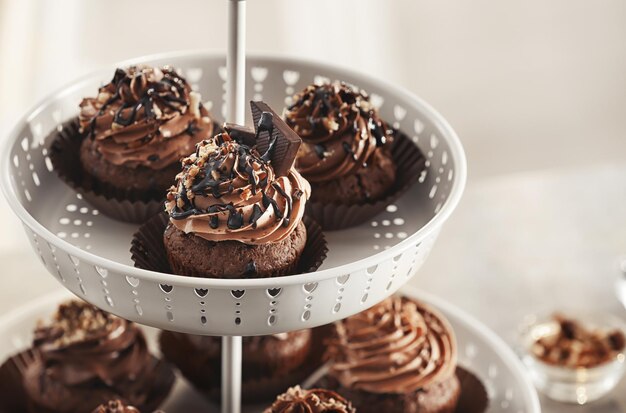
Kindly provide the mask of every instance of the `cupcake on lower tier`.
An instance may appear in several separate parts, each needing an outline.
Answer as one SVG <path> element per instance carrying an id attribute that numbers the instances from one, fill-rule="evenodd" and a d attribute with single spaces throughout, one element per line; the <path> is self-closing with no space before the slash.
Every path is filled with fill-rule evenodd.
<path id="1" fill-rule="evenodd" d="M 351 403 L 335 392 L 323 389 L 316 389 L 306 390 L 296 386 L 288 389 L 285 393 L 278 396 L 275 401 L 271 406 L 264 410 L 264 413 L 293 413 L 300 412 L 305 413 L 309 412 L 313 413 L 354 413 L 357 411 L 352 407 Z"/>
<path id="2" fill-rule="evenodd" d="M 394 199 L 407 189 L 410 184 L 416 180 L 423 166 L 423 158 L 417 147 L 404 136 L 389 128 L 372 105 L 366 92 L 344 82 L 335 82 L 309 86 L 293 98 L 293 103 L 285 111 L 286 122 L 303 140 L 297 155 L 296 168 L 312 185 L 312 195 L 308 210 L 324 229 L 341 229 L 362 223 L 384 209 Z"/>
<path id="3" fill-rule="evenodd" d="M 122 220 L 142 222 L 139 207 L 147 211 L 143 214 L 145 219 L 159 211 L 154 208 L 163 198 L 165 192 L 178 172 L 180 159 L 192 152 L 196 143 L 213 135 L 214 127 L 209 113 L 202 104 L 200 95 L 192 90 L 187 81 L 171 67 L 130 66 L 124 69 L 117 69 L 112 80 L 100 88 L 97 96 L 82 99 L 77 130 L 75 124 L 69 124 L 59 132 L 55 132 L 51 149 L 51 160 L 56 170 L 102 212 Z"/>
<path id="4" fill-rule="evenodd" d="M 19 405 L 28 407 L 28 411 L 40 413 L 81 413 L 93 411 L 97 406 L 110 400 L 119 399 L 146 411 L 152 411 L 166 398 L 174 382 L 174 374 L 168 366 L 149 353 L 143 333 L 134 324 L 104 312 L 83 302 L 71 301 L 60 306 L 51 323 L 41 325 L 35 330 L 32 348 L 7 361 L 0 370 L 14 366 L 12 381 L 19 390 L 15 396 L 25 398 Z M 6 388 L 6 383 L 0 383 L 0 388 Z"/>
<path id="5" fill-rule="evenodd" d="M 455 411 L 461 392 L 460 382 L 455 373 L 457 356 L 455 336 L 448 322 L 437 310 L 407 298 L 392 297 L 366 311 L 336 323 L 336 337 L 330 343 L 328 354 L 331 361 L 328 377 L 329 387 L 351 400 L 359 413 L 403 413 L 414 412 L 437 413 L 451 413 Z"/>
<path id="6" fill-rule="evenodd" d="M 315 330 L 303 330 L 294 332 L 265 336 L 243 337 L 242 398 L 246 402 L 269 401 L 277 394 L 282 392 L 295 383 L 301 382 L 322 364 L 322 352 L 320 334 Z M 181 372 L 199 391 L 212 400 L 219 400 L 221 392 L 221 337 L 198 336 L 165 331 L 160 334 L 160 347 L 165 358 L 179 368 Z"/>
<path id="7" fill-rule="evenodd" d="M 310 193 L 309 183 L 292 167 L 300 139 L 266 105 L 258 103 L 257 132 L 244 132 L 226 124 L 226 131 L 198 144 L 195 153 L 182 160 L 182 172 L 177 175 L 175 185 L 168 191 L 166 207 L 170 220 L 162 238 L 172 272 L 181 275 L 212 278 L 269 277 L 281 276 L 314 270 L 310 265 L 300 266 L 301 261 L 322 263 L 318 258 L 326 255 L 325 243 L 319 229 L 303 222 L 304 208 Z"/>

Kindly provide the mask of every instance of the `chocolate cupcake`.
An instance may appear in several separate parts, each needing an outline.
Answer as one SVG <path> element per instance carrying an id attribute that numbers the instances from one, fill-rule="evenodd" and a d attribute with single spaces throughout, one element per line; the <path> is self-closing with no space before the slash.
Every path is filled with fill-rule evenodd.
<path id="1" fill-rule="evenodd" d="M 214 124 L 198 93 L 193 91 L 183 77 L 170 67 L 158 68 L 140 65 L 116 70 L 112 80 L 100 88 L 97 96 L 82 99 L 77 130 L 75 124 L 70 124 L 55 135 L 51 149 L 51 159 L 56 171 L 104 213 L 123 220 L 136 221 L 137 212 L 124 212 L 122 202 L 141 202 L 154 213 L 152 206 L 162 200 L 165 192 L 178 172 L 180 159 L 192 152 L 196 143 L 213 136 Z"/>
<path id="2" fill-rule="evenodd" d="M 420 412 L 431 413 L 451 413 L 455 411 L 461 391 L 459 380 L 455 374 L 457 355 L 455 336 L 446 319 L 437 311 L 421 303 L 406 298 L 392 297 L 369 309 L 336 324 L 336 338 L 331 341 L 328 353 L 331 361 L 328 377 L 329 386 L 350 400 L 360 413 L 378 412 L 395 413 Z"/>
<path id="3" fill-rule="evenodd" d="M 321 335 L 315 330 L 303 330 L 288 333 L 264 336 L 243 337 L 242 380 L 242 398 L 246 402 L 270 401 L 273 396 L 284 391 L 295 383 L 301 382 L 322 364 Z M 182 333 L 163 331 L 160 336 L 160 347 L 165 358 L 179 368 L 181 372 L 199 391 L 212 400 L 219 400 L 221 393 L 221 337 L 187 335 Z"/>
<path id="4" fill-rule="evenodd" d="M 297 386 L 288 389 L 284 394 L 279 395 L 271 406 L 264 410 L 264 413 L 289 413 L 294 412 L 337 413 L 354 413 L 357 411 L 352 407 L 351 403 L 338 394 L 332 391 L 321 389 L 304 390 Z"/>
<path id="5" fill-rule="evenodd" d="M 151 355 L 148 351 L 143 333 L 133 324 L 82 302 L 72 301 L 61 305 L 50 324 L 40 325 L 35 331 L 33 345 L 28 357 L 21 357 L 20 380 L 30 412 L 71 413 L 90 412 L 99 405 L 113 399 L 119 399 L 134 405 L 143 410 L 152 411 L 166 398 L 174 382 L 173 372 L 168 366 Z"/>
<path id="6" fill-rule="evenodd" d="M 370 102 L 365 92 L 345 83 L 336 82 L 331 84 L 311 85 L 294 97 L 294 103 L 288 107 L 285 115 L 286 121 L 303 140 L 297 158 L 296 167 L 312 185 L 312 201 L 319 202 L 359 203 L 376 200 L 384 197 L 395 181 L 396 168 L 389 151 L 393 136 Z"/>
<path id="7" fill-rule="evenodd" d="M 312 195 L 308 211 L 325 230 L 340 229 L 360 224 L 378 213 L 408 188 L 418 177 L 423 165 L 423 158 L 415 145 L 403 135 L 389 128 L 381 118 L 364 91 L 343 82 L 336 82 L 317 85 L 310 85 L 292 99 L 294 103 L 285 110 L 285 120 L 303 140 L 297 155 L 296 168 L 312 185 Z"/>
<path id="8" fill-rule="evenodd" d="M 309 183 L 293 168 L 293 162 L 299 139 L 279 118 L 267 110 L 257 124 L 256 140 L 253 132 L 248 134 L 227 125 L 226 131 L 198 144 L 195 153 L 182 160 L 182 170 L 167 195 L 166 210 L 171 220 L 164 233 L 164 245 L 172 271 L 180 275 L 215 278 L 264 277 L 282 276 L 297 273 L 298 264 L 307 244 L 307 229 L 303 220 L 305 205 L 310 193 Z M 267 132 L 266 139 L 270 140 L 263 149 L 262 132 Z M 274 159 L 281 148 L 285 155 L 280 159 Z"/>

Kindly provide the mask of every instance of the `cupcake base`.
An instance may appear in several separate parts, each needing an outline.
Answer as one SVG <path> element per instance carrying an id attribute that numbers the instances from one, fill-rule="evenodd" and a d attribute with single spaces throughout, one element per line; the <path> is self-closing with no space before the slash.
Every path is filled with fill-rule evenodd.
<path id="1" fill-rule="evenodd" d="M 105 215 L 118 220 L 135 223 L 142 223 L 163 209 L 164 192 L 152 199 L 149 194 L 139 194 L 133 189 L 116 187 L 98 181 L 83 170 L 80 157 L 81 145 L 85 138 L 79 131 L 79 124 L 77 118 L 64 123 L 48 136 L 46 143 L 49 148 L 50 159 L 54 169 L 62 180 L 63 180 L 95 208 Z"/>
<path id="2" fill-rule="evenodd" d="M 357 170 L 354 174 L 344 176 L 332 181 L 326 182 L 311 182 L 312 191 L 311 202 L 326 203 L 340 202 L 350 204 L 356 203 L 371 202 L 384 197 L 385 195 L 394 184 L 396 176 L 396 168 L 390 155 L 383 151 L 376 151 L 368 167 Z"/>
<path id="3" fill-rule="evenodd" d="M 243 342 L 242 399 L 244 403 L 268 403 L 292 386 L 300 383 L 322 365 L 323 341 L 327 335 L 328 329 L 323 327 L 314 329 L 288 333 L 283 341 L 272 337 L 245 337 Z M 165 331 L 159 337 L 161 350 L 165 358 L 178 367 L 184 377 L 192 383 L 195 388 L 211 401 L 219 402 L 221 395 L 221 337 L 201 337 Z"/>
<path id="4" fill-rule="evenodd" d="M 334 379 L 328 376 L 324 377 L 314 386 L 328 388 L 337 392 L 352 402 L 359 413 L 452 413 L 484 413 L 488 406 L 488 396 L 484 386 L 478 377 L 464 368 L 457 366 L 455 375 L 444 381 L 409 394 L 378 394 L 357 390 L 344 388 Z"/>
<path id="5" fill-rule="evenodd" d="M 85 181 L 90 183 L 91 187 L 95 189 L 107 186 L 114 192 L 133 191 L 135 199 L 163 199 L 167 190 L 175 181 L 175 177 L 180 171 L 180 163 L 176 162 L 162 169 L 156 170 L 145 166 L 129 167 L 122 165 L 115 165 L 107 162 L 97 150 L 93 140 L 85 138 L 81 143 L 80 152 L 80 159 Z"/>
<path id="6" fill-rule="evenodd" d="M 338 230 L 356 226 L 368 221 L 381 212 L 410 188 L 418 179 L 425 166 L 425 158 L 419 149 L 408 136 L 397 130 L 394 135 L 394 140 L 391 150 L 391 156 L 395 170 L 395 180 L 388 184 L 388 167 L 381 166 L 381 171 L 376 172 L 376 168 L 372 168 L 374 172 L 370 178 L 369 170 L 363 172 L 362 182 L 372 179 L 377 184 L 368 190 L 380 189 L 384 183 L 386 187 L 381 197 L 377 198 L 371 195 L 369 200 L 354 202 L 333 193 L 339 191 L 339 189 L 328 190 L 328 194 L 316 198 L 314 184 L 312 199 L 307 203 L 306 213 L 314 219 L 325 230 Z M 358 194 L 369 188 L 358 182 L 354 185 L 353 192 Z M 334 186 L 342 186 L 341 182 L 325 184 L 330 188 Z M 358 179 L 358 173 L 354 179 Z"/>
<path id="7" fill-rule="evenodd" d="M 263 278 L 287 275 L 293 273 L 296 269 L 306 244 L 307 234 L 304 224 L 300 222 L 294 231 L 285 239 L 276 243 L 256 245 L 249 245 L 234 241 L 211 242 L 192 234 L 187 234 L 171 224 L 167 226 L 164 235 L 164 244 L 170 265 L 174 273 L 187 276 L 211 278 L 239 278 L 243 277 L 256 278 Z"/>
<path id="8" fill-rule="evenodd" d="M 296 246 L 304 240 L 306 242 L 298 260 L 293 267 L 285 268 L 277 272 L 275 263 L 268 260 L 268 256 L 260 256 L 254 266 L 250 264 L 250 258 L 243 259 L 235 254 L 240 253 L 245 257 L 249 257 L 251 253 L 245 250 L 252 248 L 244 244 L 233 242 L 237 251 L 225 251 L 218 248 L 214 252 L 202 245 L 202 253 L 194 253 L 194 242 L 207 243 L 209 242 L 191 235 L 187 235 L 175 229 L 168 229 L 169 233 L 165 232 L 169 222 L 168 214 L 161 213 L 151 219 L 140 227 L 139 231 L 134 235 L 130 251 L 136 267 L 159 272 L 205 278 L 209 277 L 222 278 L 255 278 L 271 276 L 282 276 L 316 271 L 325 259 L 328 250 L 324 236 L 318 224 L 306 215 L 302 221 L 304 228 L 293 232 L 292 237 L 296 237 L 298 241 L 289 240 Z M 229 269 L 232 264 L 236 270 L 243 268 L 242 272 L 227 277 L 220 273 L 215 272 L 215 268 Z M 170 243 L 169 248 L 173 251 L 177 251 L 176 246 L 180 244 L 182 248 L 172 259 L 172 265 L 168 257 L 169 253 L 164 242 Z M 277 248 L 277 254 L 288 254 L 295 255 L 295 252 L 287 251 Z M 204 254 L 210 254 L 212 261 L 206 260 Z M 185 258 L 193 258 L 192 266 Z M 188 242 L 187 237 L 193 237 L 193 242 Z M 225 257 L 228 257 L 229 263 L 225 263 Z M 304 238 L 302 233 L 306 227 Z M 256 266 L 256 272 L 251 270 Z M 277 246 L 271 245 L 272 250 Z"/>
<path id="9" fill-rule="evenodd" d="M 455 413 L 461 392 L 458 378 L 455 375 L 441 382 L 433 384 L 414 392 L 405 394 L 385 393 L 386 394 L 372 393 L 356 389 L 349 389 L 340 385 L 329 377 L 329 387 L 350 401 L 359 413 L 378 413 L 382 412 L 389 413 Z"/>

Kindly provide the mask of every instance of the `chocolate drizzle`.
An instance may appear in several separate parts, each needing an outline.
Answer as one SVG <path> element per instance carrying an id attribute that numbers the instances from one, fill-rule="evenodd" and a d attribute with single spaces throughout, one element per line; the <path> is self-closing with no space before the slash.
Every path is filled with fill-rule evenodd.
<path id="1" fill-rule="evenodd" d="M 368 96 L 365 92 L 345 83 L 336 82 L 328 84 L 309 86 L 295 97 L 293 104 L 288 107 L 285 115 L 287 124 L 293 128 L 301 137 L 303 141 L 295 166 L 310 182 L 325 182 L 354 173 L 362 168 L 367 168 L 377 150 L 387 150 L 388 145 L 392 140 L 392 134 L 380 118 L 377 111 L 370 102 Z"/>
<path id="2" fill-rule="evenodd" d="M 270 160 L 259 154 L 256 149 L 234 140 L 225 132 L 198 144 L 195 153 L 183 160 L 183 170 L 177 177 L 177 183 L 170 190 L 167 196 L 166 208 L 175 226 L 180 229 L 214 241 L 232 239 L 251 244 L 280 241 L 291 233 L 302 217 L 304 206 L 310 190 L 308 184 L 295 170 L 290 170 L 286 176 L 276 176 Z M 261 117 L 258 123 L 257 135 L 267 132 L 272 134 L 274 117 L 269 113 Z M 274 147 L 271 141 L 265 153 L 270 157 Z M 308 194 L 303 200 L 302 194 Z"/>
<path id="3" fill-rule="evenodd" d="M 81 111 L 79 117 L 81 128 L 94 143 L 98 151 L 104 159 L 113 164 L 131 167 L 144 166 L 154 169 L 161 169 L 177 161 L 191 151 L 195 143 L 212 135 L 213 125 L 208 112 L 201 104 L 199 95 L 191 90 L 185 79 L 170 67 L 156 68 L 145 66 L 132 66 L 125 69 L 117 69 L 111 81 L 99 89 L 97 97 L 83 99 L 80 105 Z"/>

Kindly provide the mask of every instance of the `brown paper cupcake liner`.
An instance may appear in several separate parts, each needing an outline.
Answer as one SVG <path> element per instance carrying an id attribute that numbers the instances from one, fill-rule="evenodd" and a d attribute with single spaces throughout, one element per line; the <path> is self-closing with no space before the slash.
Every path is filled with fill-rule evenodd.
<path id="1" fill-rule="evenodd" d="M 169 216 L 163 212 L 151 218 L 139 228 L 133 237 L 130 250 L 135 267 L 153 271 L 173 274 L 168 258 L 163 239 L 164 232 L 169 222 Z M 321 228 L 313 219 L 304 216 L 303 221 L 307 230 L 307 239 L 305 247 L 297 266 L 297 273 L 315 272 L 325 260 L 328 250 L 327 244 Z"/>
<path id="2" fill-rule="evenodd" d="M 27 366 L 34 361 L 36 357 L 36 353 L 30 349 L 21 352 L 7 359 L 0 367 L 0 413 L 27 413 L 28 409 L 28 402 L 26 392 L 23 385 L 23 374 Z"/>
<path id="3" fill-rule="evenodd" d="M 425 158 L 419 149 L 408 136 L 396 130 L 391 151 L 392 158 L 397 168 L 396 179 L 393 186 L 384 198 L 370 202 L 366 202 L 354 204 L 346 204 L 335 202 L 331 203 L 310 201 L 307 204 L 306 213 L 315 219 L 324 230 L 339 230 L 355 226 L 366 222 L 384 210 L 387 206 L 395 201 L 413 185 L 424 168 Z"/>
<path id="4" fill-rule="evenodd" d="M 463 367 L 457 366 L 456 374 L 461 386 L 461 393 L 458 402 L 456 412 L 459 413 L 482 413 L 486 411 L 489 404 L 489 400 L 485 386 L 478 377 Z"/>
<path id="5" fill-rule="evenodd" d="M 54 169 L 62 180 L 83 196 L 83 198 L 102 213 L 112 218 L 123 221 L 135 223 L 142 223 L 162 210 L 165 194 L 148 193 L 138 194 L 136 190 L 117 188 L 111 185 L 96 180 L 84 171 L 80 161 L 80 148 L 84 137 L 79 131 L 79 119 L 75 118 L 64 123 L 47 137 L 46 142 L 49 148 L 50 158 Z"/>

